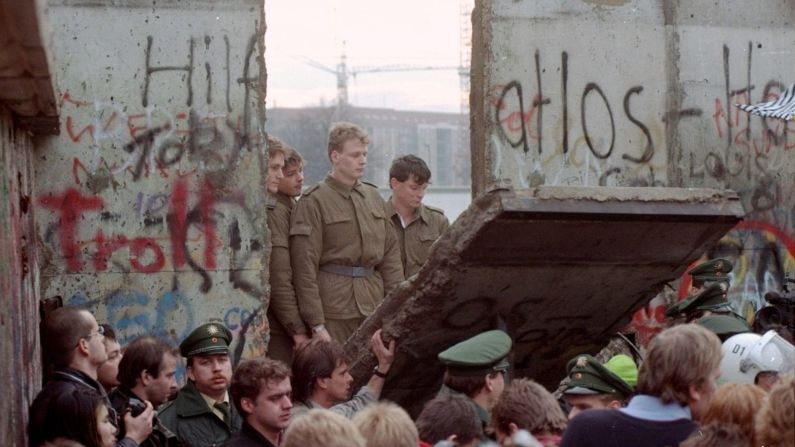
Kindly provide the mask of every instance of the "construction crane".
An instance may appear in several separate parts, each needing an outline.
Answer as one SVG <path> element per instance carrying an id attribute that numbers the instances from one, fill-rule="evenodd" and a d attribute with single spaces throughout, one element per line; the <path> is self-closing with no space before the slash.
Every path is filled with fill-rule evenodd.
<path id="1" fill-rule="evenodd" d="M 397 65 L 389 65 L 374 67 L 364 67 L 348 68 L 346 58 L 343 41 L 343 50 L 336 68 L 331 68 L 311 59 L 305 58 L 304 62 L 315 68 L 335 75 L 337 80 L 337 110 L 341 109 L 349 105 L 349 99 L 348 90 L 349 78 L 354 78 L 358 75 L 363 74 L 375 73 L 396 72 L 424 71 L 435 70 L 455 70 L 461 73 L 463 67 L 459 66 L 419 66 Z M 468 67 L 466 67 L 467 76 L 468 78 Z"/>

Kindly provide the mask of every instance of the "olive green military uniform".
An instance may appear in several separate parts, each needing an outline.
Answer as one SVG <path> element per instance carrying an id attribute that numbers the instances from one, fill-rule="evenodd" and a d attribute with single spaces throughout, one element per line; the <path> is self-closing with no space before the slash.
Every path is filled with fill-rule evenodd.
<path id="1" fill-rule="evenodd" d="M 271 233 L 272 249 L 270 263 L 270 300 L 267 313 L 271 331 L 271 337 L 267 352 L 268 357 L 282 361 L 289 365 L 292 361 L 292 336 L 296 334 L 306 334 L 307 330 L 301 318 L 292 282 L 292 268 L 290 263 L 289 240 L 290 216 L 296 200 L 286 195 L 277 192 L 274 202 L 268 209 L 268 226 Z"/>
<path id="2" fill-rule="evenodd" d="M 386 204 L 386 210 L 396 234 L 401 253 L 401 260 L 406 278 L 414 275 L 427 260 L 429 251 L 432 245 L 449 226 L 449 222 L 441 209 L 421 204 L 417 210 L 417 218 L 404 227 L 401 218 L 393 206 L 391 197 Z"/>
<path id="3" fill-rule="evenodd" d="M 399 248 L 385 210 L 385 203 L 374 186 L 358 181 L 352 188 L 327 175 L 325 180 L 307 190 L 296 205 L 291 216 L 290 249 L 294 285 L 302 319 L 311 328 L 323 323 L 333 339 L 343 343 L 367 316 L 371 315 L 387 293 L 404 279 Z"/>

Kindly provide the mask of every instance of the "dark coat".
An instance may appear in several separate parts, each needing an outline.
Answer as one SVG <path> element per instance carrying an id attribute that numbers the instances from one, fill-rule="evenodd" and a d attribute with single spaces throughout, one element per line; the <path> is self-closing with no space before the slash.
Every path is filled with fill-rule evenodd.
<path id="1" fill-rule="evenodd" d="M 234 434 L 229 442 L 227 443 L 225 447 L 276 447 L 258 431 L 245 422 L 244 422 L 240 431 Z"/>
<path id="2" fill-rule="evenodd" d="M 153 430 L 149 437 L 140 444 L 140 447 L 182 447 L 182 444 L 175 435 L 162 424 L 156 415 L 153 419 Z M 125 432 L 123 421 L 123 416 L 129 406 L 128 401 L 133 397 L 143 401 L 139 396 L 135 395 L 132 391 L 119 387 L 110 393 L 109 398 L 114 409 L 119 416 L 119 429 L 117 435 L 118 438 L 124 438 Z"/>
<path id="3" fill-rule="evenodd" d="M 27 429 L 30 447 L 37 447 L 50 440 L 53 434 L 49 428 L 53 426 L 53 422 L 61 417 L 51 407 L 51 403 L 61 396 L 73 393 L 76 389 L 83 388 L 92 389 L 105 398 L 109 407 L 111 405 L 106 393 L 98 382 L 86 374 L 78 370 L 66 367 L 56 369 L 53 373 L 51 378 L 34 400 L 29 411 L 29 421 Z M 116 447 L 134 447 L 138 444 L 128 437 L 117 442 Z M 116 418 L 110 417 L 112 423 L 117 424 Z"/>
<path id="4" fill-rule="evenodd" d="M 193 447 L 211 447 L 222 446 L 230 439 L 232 434 L 240 430 L 242 422 L 233 405 L 231 409 L 231 427 L 227 427 L 221 419 L 215 415 L 191 380 L 180 390 L 176 398 L 159 409 L 158 414 L 161 423 L 169 430 L 174 433 L 183 444 Z"/>

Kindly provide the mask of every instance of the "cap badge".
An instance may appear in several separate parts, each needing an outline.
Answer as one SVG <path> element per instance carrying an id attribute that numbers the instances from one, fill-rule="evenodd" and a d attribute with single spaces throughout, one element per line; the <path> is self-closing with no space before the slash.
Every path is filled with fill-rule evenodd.
<path id="1" fill-rule="evenodd" d="M 209 325 L 207 329 L 207 333 L 210 335 L 214 335 L 218 333 L 219 331 L 217 327 L 213 325 Z"/>
<path id="2" fill-rule="evenodd" d="M 577 367 L 582 368 L 586 366 L 588 362 L 588 361 L 587 357 L 583 356 L 582 356 L 577 359 L 576 364 Z"/>

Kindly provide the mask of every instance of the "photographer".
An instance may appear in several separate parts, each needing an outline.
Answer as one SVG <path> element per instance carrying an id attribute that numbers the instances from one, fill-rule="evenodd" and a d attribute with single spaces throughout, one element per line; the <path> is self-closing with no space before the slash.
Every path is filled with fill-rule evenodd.
<path id="1" fill-rule="evenodd" d="M 118 377 L 120 384 L 110 395 L 110 400 L 114 408 L 119 415 L 129 412 L 134 416 L 146 407 L 146 401 L 150 402 L 156 408 L 167 401 L 169 396 L 176 392 L 177 387 L 175 378 L 177 362 L 177 358 L 172 347 L 164 341 L 150 336 L 143 336 L 134 340 L 126 347 L 125 352 L 120 364 Z M 176 436 L 162 425 L 156 415 L 152 422 L 153 426 L 152 434 L 139 445 L 150 447 L 182 446 Z M 125 427 L 121 424 L 118 435 L 121 440 L 125 435 Z"/>

